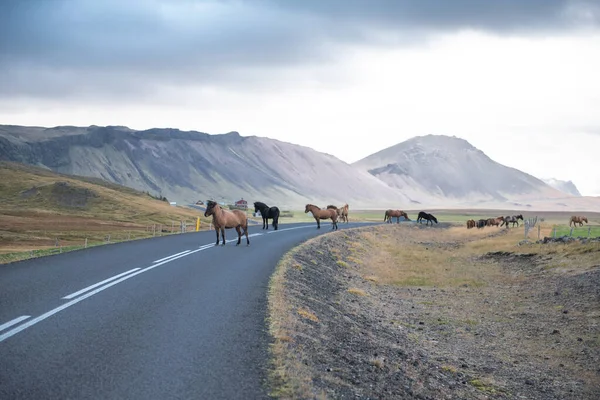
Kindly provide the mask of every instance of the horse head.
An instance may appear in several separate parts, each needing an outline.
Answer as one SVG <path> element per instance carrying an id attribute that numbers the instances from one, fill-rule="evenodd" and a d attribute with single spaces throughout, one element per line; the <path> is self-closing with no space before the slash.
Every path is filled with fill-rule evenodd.
<path id="1" fill-rule="evenodd" d="M 581 220 L 587 223 L 589 223 L 587 217 L 581 217 Z"/>
<path id="2" fill-rule="evenodd" d="M 215 201 L 210 201 L 210 199 L 207 203 L 207 205 L 204 215 L 206 218 L 214 213 L 214 209 L 217 204 Z"/>
<path id="3" fill-rule="evenodd" d="M 437 224 L 438 222 L 437 218 L 434 216 L 430 214 L 432 220 Z"/>
<path id="4" fill-rule="evenodd" d="M 312 204 L 306 204 L 305 211 L 305 213 L 308 213 L 313 208 L 317 208 L 318 210 L 318 207 Z"/>
<path id="5" fill-rule="evenodd" d="M 522 214 L 517 215 L 515 216 L 517 220 L 518 219 L 524 220 L 523 216 L 522 215 Z"/>

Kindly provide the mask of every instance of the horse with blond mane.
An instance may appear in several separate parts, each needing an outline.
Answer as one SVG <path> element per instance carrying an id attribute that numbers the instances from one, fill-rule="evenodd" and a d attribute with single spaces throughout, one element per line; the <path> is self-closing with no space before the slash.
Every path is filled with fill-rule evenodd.
<path id="1" fill-rule="evenodd" d="M 213 201 L 208 201 L 204 216 L 207 217 L 212 215 L 212 223 L 216 233 L 217 239 L 215 246 L 219 246 L 219 231 L 221 231 L 222 241 L 222 245 L 224 246 L 226 242 L 225 235 L 225 229 L 230 229 L 235 228 L 238 234 L 238 240 L 236 246 L 240 244 L 242 234 L 246 236 L 248 247 L 250 243 L 248 235 L 248 221 L 247 216 L 242 210 L 226 210 L 221 208 L 219 204 Z M 244 229 L 243 233 L 240 229 Z"/>
<path id="2" fill-rule="evenodd" d="M 338 217 L 337 210 L 333 208 L 329 209 L 322 209 L 315 205 L 311 204 L 306 204 L 305 213 L 311 212 L 317 223 L 317 229 L 320 229 L 320 220 L 331 219 L 332 221 L 332 229 L 338 230 L 337 221 Z"/>
<path id="3" fill-rule="evenodd" d="M 339 218 L 341 218 L 342 222 L 344 222 L 348 223 L 348 212 L 349 206 L 350 205 L 346 204 L 344 206 L 340 207 L 338 207 L 334 205 L 329 205 L 325 208 L 329 209 L 333 209 L 337 211 L 336 212 Z"/>
<path id="4" fill-rule="evenodd" d="M 588 223 L 589 223 L 587 217 L 583 216 L 572 216 L 569 223 L 569 225 L 570 227 L 572 223 L 574 227 L 578 223 L 581 228 L 583 226 L 583 222 Z"/>

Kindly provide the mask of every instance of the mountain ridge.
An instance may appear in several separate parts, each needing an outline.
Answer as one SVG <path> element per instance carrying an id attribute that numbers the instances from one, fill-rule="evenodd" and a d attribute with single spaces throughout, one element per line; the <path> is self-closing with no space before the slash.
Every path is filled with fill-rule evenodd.
<path id="1" fill-rule="evenodd" d="M 197 131 L 184 131 L 174 128 L 156 128 L 137 130 L 117 125 L 104 127 L 93 125 L 86 127 L 62 126 L 49 128 L 0 125 L 0 159 L 41 166 L 59 172 L 94 177 L 165 196 L 179 202 L 193 203 L 210 198 L 234 201 L 243 198 L 303 208 L 307 202 L 319 205 L 351 203 L 353 207 L 368 208 L 449 207 L 502 208 L 511 205 L 554 207 L 561 210 L 568 208 L 574 197 L 553 188 L 541 180 L 516 169 L 497 163 L 464 139 L 441 135 L 418 136 L 382 150 L 351 164 L 345 162 L 330 154 L 319 152 L 309 147 L 258 136 L 242 136 L 236 131 L 215 135 Z M 471 176 L 473 171 L 483 170 L 482 174 L 493 178 L 493 185 L 478 176 Z M 573 203 L 573 207 L 589 207 L 583 197 Z"/>

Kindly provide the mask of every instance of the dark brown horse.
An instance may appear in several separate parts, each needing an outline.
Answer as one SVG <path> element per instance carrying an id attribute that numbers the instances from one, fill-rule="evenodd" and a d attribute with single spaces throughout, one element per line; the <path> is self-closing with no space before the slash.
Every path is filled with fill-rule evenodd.
<path id="1" fill-rule="evenodd" d="M 224 246 L 226 242 L 225 235 L 225 229 L 235 228 L 238 234 L 238 240 L 236 246 L 241 243 L 241 235 L 245 234 L 248 246 L 250 244 L 248 234 L 248 223 L 246 214 L 240 210 L 228 210 L 222 209 L 215 201 L 208 201 L 206 210 L 204 214 L 205 218 L 212 215 L 212 223 L 216 232 L 217 240 L 215 246 L 219 246 L 219 230 L 221 231 L 222 241 L 222 245 Z M 241 231 L 242 227 L 244 229 L 243 233 Z"/>
<path id="2" fill-rule="evenodd" d="M 403 211 L 399 210 L 395 210 L 387 209 L 384 215 L 384 222 L 391 223 L 392 223 L 392 218 L 394 217 L 396 218 L 396 222 L 399 223 L 399 219 L 402 215 L 406 220 L 409 220 L 408 215 Z"/>
<path id="3" fill-rule="evenodd" d="M 317 229 L 320 229 L 320 220 L 328 219 L 332 219 L 332 229 L 338 230 L 337 223 L 338 215 L 336 209 L 322 209 L 315 205 L 311 204 L 306 204 L 305 213 L 311 212 L 317 223 Z"/>
<path id="4" fill-rule="evenodd" d="M 472 220 L 467 220 L 466 225 L 467 225 L 467 229 L 470 229 L 475 227 L 476 225 L 476 221 L 471 219 Z"/>
<path id="5" fill-rule="evenodd" d="M 570 220 L 569 226 L 574 225 L 572 226 L 576 226 L 578 223 L 581 228 L 583 226 L 583 222 L 588 223 L 589 223 L 587 217 L 583 216 L 572 216 Z"/>

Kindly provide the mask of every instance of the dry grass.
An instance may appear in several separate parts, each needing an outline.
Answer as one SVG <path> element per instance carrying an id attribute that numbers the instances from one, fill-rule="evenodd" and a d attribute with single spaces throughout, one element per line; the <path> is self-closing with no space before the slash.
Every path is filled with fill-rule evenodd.
<path id="1" fill-rule="evenodd" d="M 310 381 L 310 370 L 303 362 L 288 350 L 289 346 L 293 344 L 293 334 L 299 324 L 298 318 L 308 319 L 314 322 L 318 321 L 318 317 L 307 310 L 297 309 L 295 313 L 290 313 L 290 299 L 285 282 L 285 274 L 288 268 L 298 265 L 293 258 L 300 247 L 289 252 L 278 264 L 269 284 L 268 305 L 268 327 L 273 340 L 270 349 L 271 355 L 271 367 L 269 378 L 272 391 L 270 395 L 280 399 L 314 398 Z M 304 246 L 314 243 L 317 239 L 311 239 Z"/>
<path id="2" fill-rule="evenodd" d="M 348 291 L 348 293 L 362 297 L 367 296 L 367 292 L 365 290 L 357 288 L 350 288 L 346 291 Z"/>
<path id="3" fill-rule="evenodd" d="M 12 163 L 0 162 L 0 194 L 3 200 L 0 204 L 0 243 L 0 263 L 29 257 L 30 251 L 48 249 L 58 246 L 66 247 L 83 246 L 87 237 L 88 245 L 126 240 L 180 232 L 180 221 L 187 221 L 187 231 L 194 231 L 196 219 L 202 212 L 185 207 L 175 207 L 136 190 L 94 179 L 58 174 L 39 168 Z M 207 229 L 210 221 L 202 217 L 201 229 Z"/>
<path id="4" fill-rule="evenodd" d="M 336 310 L 352 320 L 358 315 L 391 327 L 399 327 L 406 335 L 410 348 L 418 347 L 441 361 L 437 368 L 447 375 L 468 374 L 465 384 L 485 396 L 505 393 L 515 376 L 553 373 L 564 374 L 565 379 L 580 379 L 589 389 L 599 379 L 590 372 L 589 366 L 575 361 L 581 343 L 599 343 L 593 327 L 600 315 L 597 304 L 585 304 L 587 311 L 579 310 L 566 298 L 570 323 L 565 325 L 564 306 L 554 292 L 557 283 L 569 277 L 597 269 L 600 264 L 600 243 L 538 244 L 519 244 L 523 239 L 523 229 L 486 228 L 477 230 L 459 226 L 442 229 L 421 228 L 408 225 L 384 225 L 330 235 L 329 247 L 315 243 L 325 238 L 316 238 L 294 250 L 280 264 L 272 280 L 269 298 L 272 334 L 274 338 L 273 359 L 276 366 L 276 387 L 289 398 L 315 398 L 311 379 L 320 373 L 308 368 L 312 345 L 320 341 L 319 360 L 324 359 L 323 341 L 337 342 L 328 326 L 332 324 L 325 310 Z M 318 264 L 344 275 L 338 280 L 346 294 L 323 292 L 323 298 L 304 286 L 285 285 L 284 273 L 301 262 Z M 475 368 L 495 359 L 505 360 L 507 370 L 492 372 Z M 389 368 L 385 359 L 362 354 L 363 359 L 378 371 Z M 555 347 L 548 327 L 558 327 L 563 345 Z M 305 291 L 312 307 L 301 309 L 293 304 L 303 298 Z M 542 237 L 550 234 L 553 225 L 542 223 L 540 233 Z M 508 261 L 500 253 L 497 259 L 489 255 L 506 251 Z M 306 343 L 306 347 L 298 346 L 293 338 Z M 313 337 L 305 332 L 318 332 L 323 336 Z M 528 366 L 515 363 L 528 359 Z M 318 320 L 318 330 L 306 328 L 308 324 L 314 328 Z M 301 252 L 301 258 L 295 258 L 296 252 Z M 309 308 L 317 310 L 321 319 Z M 311 273 L 308 266 L 302 273 Z"/>

